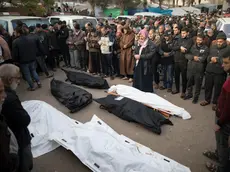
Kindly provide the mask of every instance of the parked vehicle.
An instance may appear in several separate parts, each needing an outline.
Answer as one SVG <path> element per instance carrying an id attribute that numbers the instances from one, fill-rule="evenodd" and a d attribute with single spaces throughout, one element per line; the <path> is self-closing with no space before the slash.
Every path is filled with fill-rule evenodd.
<path id="1" fill-rule="evenodd" d="M 222 31 L 226 34 L 228 42 L 229 40 L 230 42 L 230 18 L 219 18 L 216 24 L 217 26 L 217 30 Z"/>

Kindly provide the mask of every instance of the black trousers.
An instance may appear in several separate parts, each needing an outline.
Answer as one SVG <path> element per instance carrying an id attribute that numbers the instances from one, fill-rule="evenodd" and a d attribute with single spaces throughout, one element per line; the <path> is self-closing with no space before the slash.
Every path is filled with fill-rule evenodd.
<path id="1" fill-rule="evenodd" d="M 114 54 L 113 57 L 114 71 L 115 74 L 119 76 L 120 74 L 120 53 L 118 54 Z"/>
<path id="2" fill-rule="evenodd" d="M 158 85 L 160 81 L 159 74 L 158 70 L 159 60 L 154 60 L 156 61 L 153 61 L 152 65 L 153 63 L 153 73 L 155 84 L 157 84 Z"/>
<path id="3" fill-rule="evenodd" d="M 176 62 L 175 65 L 175 80 L 176 90 L 179 91 L 180 91 L 180 74 L 182 77 L 182 93 L 185 93 L 186 92 L 187 82 L 187 63 L 181 62 L 183 63 L 180 63 Z"/>
<path id="4" fill-rule="evenodd" d="M 45 76 L 49 76 L 49 72 L 45 61 L 45 57 L 41 56 L 37 56 L 36 59 L 36 61 L 38 65 L 42 71 L 43 72 L 47 75 Z"/>
<path id="5" fill-rule="evenodd" d="M 51 50 L 47 60 L 48 60 L 48 62 L 49 66 L 53 69 L 57 67 L 58 65 L 59 67 L 59 57 L 58 50 Z"/>
<path id="6" fill-rule="evenodd" d="M 195 86 L 195 88 L 194 99 L 198 99 L 199 97 L 202 85 L 203 78 L 204 74 L 199 72 L 197 74 L 196 71 L 188 71 L 187 74 L 188 78 L 187 76 L 187 95 L 192 96 L 193 96 L 193 86 Z"/>
<path id="7" fill-rule="evenodd" d="M 61 54 L 63 55 L 63 59 L 66 66 L 69 66 L 70 64 L 70 60 L 69 47 L 66 45 L 61 45 Z"/>
<path id="8" fill-rule="evenodd" d="M 101 58 L 102 68 L 102 73 L 106 75 L 113 76 L 113 69 L 112 58 L 112 54 L 102 54 Z"/>
<path id="9" fill-rule="evenodd" d="M 217 104 L 218 99 L 221 92 L 222 87 L 226 79 L 226 74 L 218 74 L 210 73 L 206 72 L 205 79 L 205 99 L 207 102 L 211 102 L 211 98 L 213 104 Z M 213 87 L 214 89 L 213 99 L 212 100 Z"/>
<path id="10" fill-rule="evenodd" d="M 100 52 L 90 52 L 92 67 L 93 73 L 100 73 Z"/>

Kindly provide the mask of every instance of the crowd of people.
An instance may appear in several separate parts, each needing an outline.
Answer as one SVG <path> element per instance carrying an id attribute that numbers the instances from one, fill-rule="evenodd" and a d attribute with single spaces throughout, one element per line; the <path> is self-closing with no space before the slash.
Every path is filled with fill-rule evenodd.
<path id="1" fill-rule="evenodd" d="M 60 67 L 83 71 L 106 78 L 109 77 L 112 81 L 115 77 L 119 77 L 133 84 L 133 87 L 145 92 L 154 92 L 155 89 L 166 90 L 170 93 L 175 94 L 181 93 L 181 98 L 185 100 L 192 99 L 192 103 L 198 103 L 203 81 L 204 79 L 205 100 L 200 103 L 201 107 L 213 103 L 212 109 L 216 112 L 217 153 L 208 151 L 203 154 L 212 159 L 219 160 L 221 165 L 207 164 L 207 169 L 222 172 L 227 172 L 229 169 L 228 165 L 229 161 L 229 145 L 228 141 L 230 133 L 230 112 L 229 105 L 230 85 L 228 79 L 226 82 L 227 74 L 230 70 L 230 49 L 226 34 L 221 31 L 217 31 L 215 17 L 209 16 L 201 17 L 199 21 L 189 16 L 185 17 L 174 17 L 138 18 L 134 21 L 129 20 L 123 21 L 117 20 L 115 26 L 107 23 L 99 22 L 94 29 L 93 23 L 86 23 L 83 29 L 79 24 L 75 23 L 73 29 L 67 26 L 65 21 L 60 21 L 52 25 L 42 25 L 38 24 L 30 27 L 19 21 L 16 26 L 14 34 L 10 39 L 3 27 L 0 27 L 0 44 L 1 48 L 0 55 L 0 96 L 1 114 L 0 118 L 1 134 L 1 141 L 4 141 L 4 146 L 1 150 L 4 158 L 0 160 L 5 165 L 2 171 L 14 171 L 18 166 L 20 172 L 26 172 L 32 170 L 32 157 L 30 143 L 31 137 L 27 128 L 30 122 L 30 117 L 24 109 L 15 91 L 20 81 L 20 72 L 29 85 L 28 90 L 33 91 L 42 87 L 39 74 L 44 73 L 47 77 L 51 77 L 55 74 L 56 69 Z M 164 81 L 160 85 L 162 75 Z M 174 79 L 175 81 L 175 90 L 173 90 Z M 64 65 L 60 66 L 63 59 Z"/>

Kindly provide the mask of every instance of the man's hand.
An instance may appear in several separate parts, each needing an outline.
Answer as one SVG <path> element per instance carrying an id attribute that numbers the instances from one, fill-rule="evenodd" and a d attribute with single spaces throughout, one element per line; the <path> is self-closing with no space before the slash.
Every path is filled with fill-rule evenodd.
<path id="1" fill-rule="evenodd" d="M 125 46 L 122 48 L 126 49 L 127 47 L 127 45 L 123 45 Z"/>
<path id="2" fill-rule="evenodd" d="M 164 57 L 168 57 L 169 55 L 169 53 L 164 53 L 166 52 L 163 53 Z"/>
<path id="3" fill-rule="evenodd" d="M 182 46 L 181 45 L 180 49 L 182 53 L 185 53 L 187 49 Z"/>
<path id="4" fill-rule="evenodd" d="M 221 127 L 219 125 L 215 124 L 214 129 L 215 132 L 219 131 Z"/>
<path id="5" fill-rule="evenodd" d="M 140 55 L 134 55 L 135 59 L 138 60 L 140 59 Z"/>
<path id="6" fill-rule="evenodd" d="M 198 56 L 194 56 L 194 61 L 199 61 L 199 57 Z"/>
<path id="7" fill-rule="evenodd" d="M 211 63 L 217 63 L 217 57 L 212 57 L 211 59 Z"/>

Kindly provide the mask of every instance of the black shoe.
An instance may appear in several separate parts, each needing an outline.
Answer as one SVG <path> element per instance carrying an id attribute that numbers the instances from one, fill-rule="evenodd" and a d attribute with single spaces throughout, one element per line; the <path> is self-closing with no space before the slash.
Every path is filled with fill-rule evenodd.
<path id="1" fill-rule="evenodd" d="M 173 90 L 175 91 L 172 91 L 173 96 L 174 94 L 178 94 L 180 92 L 177 90 Z"/>
<path id="2" fill-rule="evenodd" d="M 46 78 L 50 78 L 54 76 L 54 73 L 50 74 L 47 76 L 46 77 Z"/>
<path id="3" fill-rule="evenodd" d="M 184 94 L 186 93 L 182 93 L 180 97 L 183 99 L 184 99 L 186 95 Z"/>
<path id="4" fill-rule="evenodd" d="M 190 95 L 186 95 L 184 98 L 184 100 L 188 100 L 192 98 L 194 96 Z"/>
<path id="5" fill-rule="evenodd" d="M 110 80 L 114 80 L 114 76 L 110 76 Z"/>
<path id="6" fill-rule="evenodd" d="M 193 104 L 197 104 L 198 102 L 198 98 L 194 98 L 192 102 Z"/>

